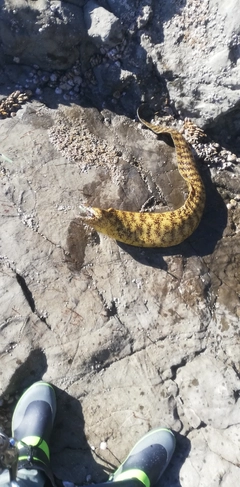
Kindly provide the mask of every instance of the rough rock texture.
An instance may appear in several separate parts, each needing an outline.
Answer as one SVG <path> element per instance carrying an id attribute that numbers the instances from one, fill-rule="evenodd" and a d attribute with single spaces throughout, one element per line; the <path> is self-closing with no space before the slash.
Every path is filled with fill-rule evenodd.
<path id="1" fill-rule="evenodd" d="M 87 86 L 82 89 L 100 109 L 105 105 L 117 112 L 134 116 L 141 99 L 147 99 L 157 110 L 162 104 L 162 99 L 170 98 L 171 104 L 176 111 L 196 119 L 200 125 L 207 124 L 218 134 L 220 142 L 229 136 L 231 144 L 235 139 L 236 150 L 240 151 L 239 127 L 239 95 L 240 19 L 238 0 L 186 0 L 162 1 L 140 0 L 119 2 L 114 0 L 65 2 L 44 0 L 30 1 L 1 0 L 0 24 L 1 62 L 37 65 L 46 70 L 65 69 L 73 65 L 76 60 L 80 62 Z M 231 117 L 226 122 L 228 111 Z"/>
<path id="2" fill-rule="evenodd" d="M 239 49 L 240 43 L 239 18 L 237 14 L 237 0 L 230 1 L 202 0 L 201 1 L 175 2 L 162 2 L 157 15 L 152 18 L 151 28 L 154 33 L 149 32 L 141 37 L 142 45 L 151 56 L 159 73 L 164 75 L 167 81 L 170 97 L 174 100 L 176 108 L 182 110 L 190 115 L 198 118 L 202 121 L 210 121 L 221 113 L 233 107 L 239 100 L 238 84 L 239 72 Z M 160 36 L 157 32 L 156 24 L 159 24 L 161 19 L 165 20 L 162 26 L 162 32 Z"/>
<path id="3" fill-rule="evenodd" d="M 90 29 L 85 14 L 92 12 L 93 1 L 0 0 L 0 96 L 5 97 L 15 90 L 32 90 L 33 98 L 20 110 L 15 106 L 6 114 L 6 103 L 0 104 L 0 118 L 12 114 L 8 119 L 0 119 L 0 175 L 1 179 L 0 246 L 1 345 L 0 350 L 0 426 L 10 433 L 10 418 L 17 399 L 26 386 L 42 378 L 56 386 L 58 410 L 51 448 L 53 469 L 58 478 L 81 484 L 90 478 L 95 482 L 103 480 L 123 459 L 137 439 L 152 427 L 163 424 L 176 431 L 177 449 L 170 466 L 161 480 L 162 487 L 187 487 L 194 484 L 203 487 L 232 487 L 239 484 L 240 472 L 239 444 L 240 384 L 239 338 L 240 302 L 240 210 L 239 175 L 240 135 L 239 92 L 240 20 L 237 0 L 179 0 L 154 2 L 150 0 L 102 0 L 94 3 L 96 15 Z M 190 115 L 202 126 L 206 124 L 214 142 L 197 132 L 197 140 L 190 136 L 207 191 L 206 208 L 199 228 L 185 243 L 172 249 L 138 249 L 121 245 L 88 229 L 79 218 L 79 204 L 135 210 L 177 208 L 186 198 L 186 187 L 177 170 L 174 149 L 126 116 L 134 117 L 141 100 L 146 100 L 153 111 L 161 109 L 160 115 Z"/>
<path id="4" fill-rule="evenodd" d="M 84 16 L 85 24 L 87 28 L 88 34 L 92 39 L 95 44 L 99 47 L 112 47 L 121 42 L 122 38 L 122 28 L 119 19 L 113 14 L 107 10 L 100 6 L 94 1 L 90 0 L 84 7 Z"/>
<path id="5" fill-rule="evenodd" d="M 47 0 L 40 0 L 27 2 L 23 0 L 18 1 L 11 0 L 1 1 L 2 6 L 1 10 L 0 19 L 1 40 L 2 44 L 1 48 L 6 57 L 7 62 L 13 60 L 17 63 L 43 66 L 46 70 L 55 68 L 62 69 L 70 66 L 74 63 L 78 56 L 79 49 L 77 47 L 86 34 L 86 30 L 83 21 L 83 14 L 81 9 L 74 5 L 63 2 L 50 2 Z"/>
<path id="6" fill-rule="evenodd" d="M 182 487 L 193 485 L 230 487 L 237 484 L 239 477 L 239 402 L 240 381 L 239 348 L 240 285 L 239 276 L 239 169 L 235 164 L 230 171 L 211 170 L 212 183 L 207 166 L 201 168 L 207 191 L 206 209 L 200 226 L 188 241 L 172 249 L 140 249 L 123 246 L 84 227 L 78 217 L 78 206 L 81 202 L 139 210 L 151 195 L 165 208 L 182 204 L 186 188 L 175 166 L 174 149 L 137 124 L 105 110 L 100 115 L 96 109 L 84 109 L 76 106 L 51 110 L 33 101 L 17 112 L 16 117 L 0 121 L 1 167 L 1 312 L 1 421 L 5 431 L 9 429 L 9 408 L 13 409 L 16 397 L 35 380 L 42 378 L 55 384 L 59 407 L 52 443 L 52 463 L 56 477 L 82 484 L 89 474 L 94 482 L 106 479 L 108 473 L 122 461 L 135 441 L 150 428 L 162 424 L 172 428 L 177 433 L 177 451 L 160 485 Z M 101 449 L 101 442 L 106 442 L 107 449 Z"/>

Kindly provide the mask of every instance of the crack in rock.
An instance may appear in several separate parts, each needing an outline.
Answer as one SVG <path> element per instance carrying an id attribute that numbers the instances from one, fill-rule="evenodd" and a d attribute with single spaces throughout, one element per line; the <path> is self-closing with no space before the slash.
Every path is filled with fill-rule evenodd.
<path id="1" fill-rule="evenodd" d="M 23 276 L 20 274 L 16 272 L 16 278 L 19 285 L 20 286 L 24 296 L 32 312 L 37 315 L 38 318 L 44 323 L 45 323 L 48 329 L 51 330 L 51 326 L 47 323 L 46 317 L 41 314 L 36 308 L 34 299 L 32 293 L 29 288 Z"/>
<path id="2" fill-rule="evenodd" d="M 36 311 L 36 309 L 34 299 L 32 293 L 27 285 L 25 280 L 23 276 L 16 272 L 16 277 L 17 281 L 21 288 L 25 298 L 27 301 L 29 305 L 32 312 L 35 313 Z"/>

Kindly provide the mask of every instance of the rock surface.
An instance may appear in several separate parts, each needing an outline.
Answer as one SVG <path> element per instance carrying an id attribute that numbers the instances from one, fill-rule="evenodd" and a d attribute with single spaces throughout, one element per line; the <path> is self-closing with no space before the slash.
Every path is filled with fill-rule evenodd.
<path id="1" fill-rule="evenodd" d="M 189 240 L 176 248 L 148 250 L 121 246 L 106 237 L 87 230 L 78 217 L 78 207 L 81 202 L 139 210 L 151 195 L 170 208 L 182 204 L 186 189 L 175 165 L 174 149 L 137 124 L 105 110 L 101 114 L 95 109 L 84 109 L 77 106 L 48 109 L 34 100 L 16 113 L 15 117 L 0 121 L 2 182 L 1 189 L 1 372 L 2 424 L 6 431 L 9 427 L 3 412 L 14 407 L 16 395 L 34 381 L 43 378 L 57 386 L 58 412 L 52 443 L 52 465 L 57 478 L 82 484 L 90 474 L 94 482 L 106 479 L 110 465 L 117 466 L 137 439 L 152 427 L 165 424 L 177 433 L 177 449 L 170 466 L 162 479 L 161 485 L 186 486 L 199 483 L 204 486 L 236 485 L 239 477 L 239 317 L 240 313 L 239 248 L 239 168 L 235 165 L 230 172 L 213 169 L 202 169 L 207 191 L 207 205 L 201 224 Z M 106 443 L 107 449 L 101 449 L 102 442 Z M 229 208 L 227 220 L 225 203 Z"/>
<path id="2" fill-rule="evenodd" d="M 240 473 L 239 442 L 240 367 L 239 353 L 240 287 L 240 228 L 239 157 L 240 153 L 239 78 L 239 12 L 237 0 L 170 1 L 132 0 L 71 1 L 67 2 L 41 0 L 29 1 L 1 0 L 0 6 L 0 98 L 16 90 L 33 92 L 32 101 L 6 111 L 7 102 L 0 104 L 0 173 L 1 177 L 0 292 L 1 313 L 0 426 L 9 434 L 11 414 L 17 399 L 24 389 L 36 380 L 44 379 L 55 384 L 58 410 L 51 446 L 53 471 L 59 479 L 80 484 L 105 480 L 124 458 L 133 444 L 149 429 L 160 424 L 173 428 L 177 438 L 176 452 L 160 483 L 164 487 L 187 487 L 194 484 L 203 487 L 230 487 L 238 485 Z M 174 149 L 132 120 L 142 99 L 147 101 L 152 111 L 160 109 L 160 115 L 191 115 L 214 138 L 213 142 L 198 130 L 193 134 L 185 133 L 194 149 L 207 192 L 206 209 L 198 229 L 186 242 L 172 249 L 139 249 L 121 245 L 87 228 L 79 218 L 79 204 L 135 210 L 175 208 L 183 204 L 187 189 L 177 170 Z M 90 27 L 88 14 L 95 10 Z"/>
<path id="3" fill-rule="evenodd" d="M 65 69 L 73 64 L 78 57 L 78 46 L 81 41 L 86 35 L 86 31 L 83 20 L 83 12 L 78 6 L 64 2 L 41 0 L 26 2 L 22 0 L 16 2 L 12 0 L 1 1 L 3 5 L 0 16 L 1 48 L 6 57 L 8 63 L 13 60 L 17 63 L 32 65 L 38 64 L 46 69 Z"/>
<path id="4" fill-rule="evenodd" d="M 95 44 L 99 47 L 112 47 L 121 42 L 122 40 L 122 28 L 119 19 L 113 14 L 104 8 L 100 6 L 95 1 L 91 0 L 87 2 L 84 8 L 84 16 L 85 24 L 87 28 L 88 34 L 92 39 Z"/>
<path id="5" fill-rule="evenodd" d="M 101 110 L 104 106 L 123 114 L 134 116 L 141 99 L 151 102 L 155 109 L 159 109 L 164 99 L 170 99 L 172 108 L 184 116 L 189 116 L 212 129 L 221 142 L 229 138 L 228 142 L 236 145 L 235 149 L 240 153 L 240 141 L 239 134 L 240 118 L 239 114 L 240 40 L 239 26 L 240 18 L 238 0 L 158 1 L 147 0 L 118 2 L 114 0 L 65 2 L 44 0 L 30 1 L 27 6 L 23 0 L 2 0 L 2 9 L 0 15 L 0 37 L 1 51 L 0 64 L 8 63 L 35 65 L 46 71 L 63 70 L 72 66 L 76 62 L 80 63 L 82 76 L 85 82 L 73 95 L 87 95 L 93 104 Z"/>

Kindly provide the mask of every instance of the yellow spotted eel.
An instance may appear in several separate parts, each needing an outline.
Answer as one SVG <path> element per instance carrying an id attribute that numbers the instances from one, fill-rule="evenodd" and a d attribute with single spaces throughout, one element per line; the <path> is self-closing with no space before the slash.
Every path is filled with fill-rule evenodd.
<path id="1" fill-rule="evenodd" d="M 161 213 L 154 213 L 123 211 L 111 208 L 105 209 L 84 206 L 80 205 L 80 217 L 89 225 L 99 232 L 107 235 L 116 240 L 133 246 L 146 247 L 168 247 L 176 245 L 182 242 L 192 234 L 199 224 L 202 216 L 205 204 L 205 190 L 203 182 L 198 171 L 192 154 L 188 144 L 184 138 L 177 130 L 170 128 L 161 126 L 157 126 L 147 122 L 138 115 L 140 122 L 157 134 L 167 133 L 171 135 L 176 151 L 179 172 L 186 182 L 188 187 L 188 196 L 184 204 L 178 209 Z"/>

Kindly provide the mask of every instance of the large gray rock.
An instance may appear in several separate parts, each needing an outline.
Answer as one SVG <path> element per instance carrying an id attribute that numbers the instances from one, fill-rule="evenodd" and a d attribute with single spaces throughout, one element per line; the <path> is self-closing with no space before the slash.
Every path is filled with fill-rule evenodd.
<path id="1" fill-rule="evenodd" d="M 240 16 L 239 5 L 237 0 L 228 1 L 209 0 L 196 3 L 187 2 L 182 6 L 177 6 L 175 2 L 160 2 L 155 10 L 149 30 L 141 34 L 141 44 L 152 59 L 159 73 L 166 79 L 170 96 L 178 110 L 182 111 L 184 115 L 197 118 L 200 123 L 210 122 L 221 114 L 233 108 L 239 102 L 240 50 L 240 38 L 239 34 Z M 161 29 L 156 28 L 161 24 Z"/>
<path id="2" fill-rule="evenodd" d="M 48 70 L 68 68 L 78 59 L 82 69 L 86 84 L 82 94 L 91 99 L 93 104 L 100 108 L 104 106 L 133 117 L 142 97 L 157 111 L 168 98 L 173 109 L 179 111 L 183 117 L 190 116 L 198 121 L 199 125 L 208 125 L 220 142 L 233 144 L 240 152 L 240 141 L 239 136 L 240 118 L 238 105 L 239 99 L 239 71 L 240 41 L 239 32 L 240 16 L 237 0 L 226 1 L 206 0 L 194 4 L 190 2 L 140 1 L 131 2 L 127 0 L 120 2 L 113 0 L 103 1 L 48 2 L 44 0 L 32 2 L 26 7 L 24 1 L 4 0 L 0 18 L 0 40 L 2 44 L 0 62 L 7 61 L 29 64 L 36 64 Z"/>
<path id="3" fill-rule="evenodd" d="M 86 228 L 78 217 L 79 203 L 137 211 L 153 199 L 160 209 L 175 208 L 184 203 L 186 187 L 175 166 L 174 150 L 137 124 L 108 110 L 83 109 L 74 104 L 71 108 L 48 109 L 36 100 L 29 103 L 12 118 L 0 121 L 1 146 L 0 283 L 1 320 L 0 387 L 0 426 L 9 433 L 11 413 L 19 394 L 34 381 L 43 378 L 56 386 L 58 410 L 51 448 L 53 469 L 59 478 L 83 485 L 90 474 L 94 483 L 106 479 L 105 464 L 117 467 L 137 439 L 152 427 L 162 424 L 172 428 L 177 434 L 177 451 L 161 483 L 162 487 L 198 485 L 205 487 L 236 486 L 239 481 L 239 345 L 240 293 L 239 268 L 240 223 L 239 162 L 234 155 L 226 152 L 223 165 L 217 162 L 224 151 L 209 142 L 205 154 L 217 147 L 215 155 L 201 168 L 207 192 L 206 209 L 198 229 L 185 243 L 173 249 L 140 249 L 123 246 Z M 1 71 L 1 89 L 7 92 L 11 83 L 32 84 L 43 78 L 51 81 L 40 93 L 56 106 L 60 102 L 51 89 L 66 91 L 69 101 L 79 91 L 94 103 L 133 116 L 142 97 L 156 109 L 164 107 L 170 93 L 170 106 L 165 107 L 171 115 L 175 106 L 184 115 L 190 114 L 202 124 L 211 123 L 213 132 L 219 131 L 220 141 L 240 148 L 239 131 L 239 2 L 210 0 L 201 2 L 99 1 L 93 9 L 110 16 L 113 22 L 102 36 L 88 35 L 83 13 L 92 3 L 74 0 L 69 2 L 31 1 L 27 10 L 23 1 L 5 0 L 0 14 L 1 40 L 0 62 L 15 58 L 19 70 L 12 65 Z M 120 19 L 129 36 L 113 48 L 108 44 L 116 17 Z M 23 66 L 22 62 L 33 63 L 49 69 L 68 66 L 77 59 L 81 62 L 65 76 Z M 57 45 L 58 33 L 65 44 Z M 31 46 L 28 41 L 29 33 L 33 34 Z M 103 441 L 107 447 L 104 451 L 100 448 Z M 49 63 L 48 52 L 54 55 Z"/>
<path id="4" fill-rule="evenodd" d="M 152 0 L 124 0 L 120 2 L 117 0 L 107 0 L 107 5 L 108 3 L 109 8 L 114 14 L 120 18 L 122 22 L 128 26 L 128 28 L 132 27 L 134 23 L 139 27 L 144 25 L 149 19 L 149 17 L 152 12 Z"/>
<path id="5" fill-rule="evenodd" d="M 88 34 L 95 44 L 99 47 L 112 47 L 119 43 L 123 37 L 123 33 L 121 24 L 119 19 L 115 15 L 104 8 L 98 5 L 96 1 L 91 0 L 87 2 L 84 8 L 84 19 Z"/>
<path id="6" fill-rule="evenodd" d="M 97 110 L 60 106 L 58 110 L 45 109 L 41 103 L 33 102 L 27 104 L 15 117 L 0 121 L 1 147 L 0 282 L 1 319 L 0 394 L 0 426 L 10 432 L 8 419 L 18 396 L 31 383 L 42 378 L 53 383 L 56 387 L 58 410 L 51 448 L 53 470 L 59 478 L 83 484 L 89 474 L 95 482 L 107 479 L 106 465 L 113 464 L 115 468 L 127 455 L 131 446 L 152 427 L 163 425 L 173 428 L 177 436 L 177 449 L 170 466 L 161 481 L 162 487 L 179 486 L 179 476 L 183 487 L 198 485 L 220 487 L 224 478 L 226 487 L 237 484 L 239 477 L 239 319 L 240 315 L 239 248 L 240 241 L 239 170 L 236 164 L 228 171 L 211 170 L 213 181 L 222 197 L 217 192 L 211 181 L 207 170 L 203 171 L 207 192 L 206 210 L 199 228 L 184 244 L 171 249 L 141 249 L 118 245 L 115 241 L 86 229 L 78 217 L 80 203 L 137 210 L 153 195 L 165 209 L 180 206 L 185 199 L 186 187 L 175 166 L 174 149 L 125 117 L 116 116 L 105 109 L 100 115 Z M 229 209 L 227 222 L 223 198 Z M 101 449 L 103 441 L 108 448 Z"/>

